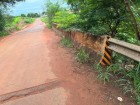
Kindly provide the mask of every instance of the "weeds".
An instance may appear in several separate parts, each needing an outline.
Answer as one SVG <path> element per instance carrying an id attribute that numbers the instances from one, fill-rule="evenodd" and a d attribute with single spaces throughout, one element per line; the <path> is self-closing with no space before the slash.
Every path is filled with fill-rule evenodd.
<path id="1" fill-rule="evenodd" d="M 85 52 L 87 51 L 83 48 L 80 48 L 77 52 L 76 57 L 77 61 L 79 61 L 81 63 L 86 63 L 90 60 L 90 56 L 88 52 Z"/>
<path id="2" fill-rule="evenodd" d="M 103 69 L 103 67 L 99 64 L 97 64 L 96 67 L 97 72 L 99 73 L 98 77 L 101 81 L 102 79 L 105 85 L 106 82 L 109 82 L 111 77 L 113 76 L 110 72 L 110 67 L 105 68 L 107 69 Z"/>
<path id="3" fill-rule="evenodd" d="M 104 83 L 105 85 L 105 83 L 110 81 L 110 77 L 113 75 L 107 71 L 103 71 L 105 72 L 100 72 L 99 76 L 98 77 L 101 81 L 102 79 Z"/>
<path id="4" fill-rule="evenodd" d="M 127 94 L 131 94 L 132 97 L 130 98 L 137 99 L 137 101 L 138 105 L 140 105 L 140 64 L 139 62 L 139 67 L 137 63 L 130 59 L 124 56 L 117 53 L 114 53 L 113 56 L 113 62 L 114 60 L 113 64 L 107 67 L 103 67 L 99 64 L 96 65 L 96 69 L 99 74 L 98 77 L 99 79 L 104 81 L 104 83 L 109 82 L 111 78 L 115 84 L 116 83 L 117 86 L 121 87 L 124 93 Z"/>
<path id="5" fill-rule="evenodd" d="M 44 17 L 41 19 L 43 23 L 44 22 L 46 24 L 47 28 L 51 29 L 52 27 L 50 22 L 49 24 L 48 17 Z"/>
<path id="6" fill-rule="evenodd" d="M 26 17 L 24 20 L 24 21 L 26 24 L 30 24 L 34 22 L 35 19 L 34 18 L 30 18 Z"/>
<path id="7" fill-rule="evenodd" d="M 122 89 L 124 93 L 125 94 L 134 92 L 133 91 L 133 85 L 131 81 L 125 78 L 121 78 L 117 80 L 116 81 L 117 85 L 122 88 Z"/>
<path id="8" fill-rule="evenodd" d="M 64 37 L 63 37 L 60 42 L 61 44 L 62 45 L 66 47 L 70 48 L 74 47 L 72 40 L 68 38 Z"/>
<path id="9" fill-rule="evenodd" d="M 137 104 L 140 105 L 140 96 L 138 96 L 137 100 Z"/>
<path id="10" fill-rule="evenodd" d="M 23 17 L 25 18 L 21 17 L 17 16 L 18 17 L 6 16 L 5 19 L 5 25 L 3 30 L 1 31 L 0 32 L 0 36 L 5 36 L 14 31 L 21 30 L 24 25 L 27 24 L 33 23 L 35 19 L 33 18 Z"/>
<path id="11" fill-rule="evenodd" d="M 110 81 L 114 83 L 114 85 L 116 85 L 123 89 L 124 94 L 131 94 L 131 98 L 137 100 L 138 105 L 140 105 L 140 65 L 139 63 L 139 68 L 137 62 L 135 62 L 132 60 L 124 56 L 117 53 L 114 53 L 113 56 L 113 61 L 111 65 L 106 67 L 101 66 L 100 64 L 96 64 L 96 71 L 99 73 L 98 78 L 104 82 L 104 84 L 105 84 Z M 86 48 L 81 48 L 77 51 L 76 55 L 76 59 L 81 63 L 86 63 L 90 61 L 91 60 L 90 55 L 85 49 Z M 74 46 L 71 40 L 67 38 L 64 37 L 61 41 L 61 44 L 67 47 L 74 47 Z"/>

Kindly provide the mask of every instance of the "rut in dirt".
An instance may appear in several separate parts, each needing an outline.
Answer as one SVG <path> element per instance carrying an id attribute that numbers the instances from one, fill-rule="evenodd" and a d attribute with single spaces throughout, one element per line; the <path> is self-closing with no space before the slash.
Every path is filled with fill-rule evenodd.
<path id="1" fill-rule="evenodd" d="M 9 101 L 21 98 L 27 97 L 28 96 L 37 94 L 42 93 L 46 91 L 54 89 L 60 86 L 60 84 L 64 81 L 58 80 L 57 80 L 47 83 L 32 87 L 17 91 L 9 93 L 2 95 L 0 95 L 0 104 L 2 104 Z"/>

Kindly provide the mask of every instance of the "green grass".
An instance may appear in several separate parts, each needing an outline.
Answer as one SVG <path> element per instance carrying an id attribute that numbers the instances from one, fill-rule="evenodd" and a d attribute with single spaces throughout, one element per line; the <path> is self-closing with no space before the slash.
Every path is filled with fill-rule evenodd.
<path id="1" fill-rule="evenodd" d="M 77 61 L 81 63 L 85 63 L 89 62 L 90 58 L 90 56 L 88 52 L 85 52 L 87 51 L 83 48 L 80 48 L 77 52 L 76 57 Z"/>
<path id="2" fill-rule="evenodd" d="M 7 31 L 11 31 L 20 30 L 22 28 L 17 25 L 23 20 L 22 17 L 13 17 L 12 19 L 12 17 L 6 20 L 6 29 Z"/>
<path id="3" fill-rule="evenodd" d="M 35 20 L 35 18 L 30 18 L 26 17 L 25 19 L 24 17 L 24 21 L 26 24 L 30 24 L 34 22 Z"/>
<path id="4" fill-rule="evenodd" d="M 13 24 L 17 25 L 22 19 L 21 17 L 15 17 L 13 23 Z"/>
<path id="5" fill-rule="evenodd" d="M 74 47 L 72 40 L 68 38 L 64 37 L 63 37 L 60 42 L 61 44 L 62 45 L 66 47 L 70 48 Z"/>
<path id="6" fill-rule="evenodd" d="M 52 28 L 51 23 L 50 25 L 47 17 L 43 17 L 42 19 L 41 17 L 42 23 L 43 21 L 50 30 Z"/>
<path id="7" fill-rule="evenodd" d="M 6 20 L 5 25 L 5 29 L 4 30 L 0 32 L 0 36 L 5 36 L 9 34 L 9 33 L 14 31 L 22 29 L 21 28 L 21 27 L 17 25 L 22 21 L 22 18 L 20 17 L 12 17 L 8 16 L 10 17 L 5 17 L 5 22 Z"/>
<path id="8" fill-rule="evenodd" d="M 41 18 L 42 22 L 47 23 L 47 19 L 48 18 L 45 17 Z"/>
<path id="9" fill-rule="evenodd" d="M 14 31 L 21 30 L 23 25 L 28 24 L 30 24 L 34 22 L 35 20 L 35 18 L 23 17 L 25 18 L 21 17 L 5 17 L 6 24 L 5 25 L 5 30 L 4 30 L 0 32 L 0 36 L 5 36 Z"/>
<path id="10" fill-rule="evenodd" d="M 112 61 L 113 61 L 111 65 L 106 67 L 102 66 L 99 64 L 97 64 L 96 69 L 99 74 L 98 77 L 99 79 L 104 81 L 104 83 L 109 82 L 111 81 L 113 84 L 119 87 L 123 90 L 124 94 L 128 94 L 132 96 L 131 97 L 132 99 L 137 101 L 138 105 L 140 105 L 140 62 L 139 64 L 136 62 L 122 55 L 117 53 L 113 53 L 113 57 Z"/>
<path id="11" fill-rule="evenodd" d="M 111 68 L 110 70 L 110 67 L 109 67 L 105 69 L 103 69 L 103 67 L 99 64 L 97 64 L 96 67 L 96 71 L 99 73 L 98 78 L 104 82 L 104 84 L 107 82 L 109 82 L 111 77 L 113 76 L 110 72 Z"/>

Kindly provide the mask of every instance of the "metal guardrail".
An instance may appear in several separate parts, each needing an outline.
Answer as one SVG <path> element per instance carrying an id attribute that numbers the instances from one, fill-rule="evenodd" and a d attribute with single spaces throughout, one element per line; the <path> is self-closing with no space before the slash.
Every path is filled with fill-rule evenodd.
<path id="1" fill-rule="evenodd" d="M 140 46 L 139 46 L 132 44 L 122 41 L 112 38 L 111 38 L 107 36 L 106 35 L 105 40 L 103 44 L 104 50 L 103 49 L 103 54 L 100 61 L 100 64 L 104 66 L 110 65 L 112 61 L 111 62 L 112 51 L 114 51 L 130 58 L 136 61 L 140 62 Z M 58 33 L 60 32 L 56 31 L 58 30 L 54 28 L 54 30 Z M 53 26 L 57 26 L 58 25 L 54 23 Z"/>
<path id="2" fill-rule="evenodd" d="M 110 44 L 108 47 L 110 49 L 121 54 L 126 56 L 136 61 L 140 62 L 140 46 L 139 46 L 132 44 L 122 41 L 112 38 L 111 38 L 108 40 Z"/>

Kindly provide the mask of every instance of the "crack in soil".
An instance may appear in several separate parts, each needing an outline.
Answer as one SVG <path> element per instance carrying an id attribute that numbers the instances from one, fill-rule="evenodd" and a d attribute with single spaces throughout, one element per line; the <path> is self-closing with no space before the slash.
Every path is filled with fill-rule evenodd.
<path id="1" fill-rule="evenodd" d="M 56 80 L 48 83 L 47 83 L 32 87 L 17 91 L 1 95 L 0 96 L 0 104 L 13 100 L 21 98 L 28 96 L 37 94 L 42 93 L 46 91 L 51 90 L 58 87 L 59 85 L 60 87 L 60 84 L 64 81 Z"/>

